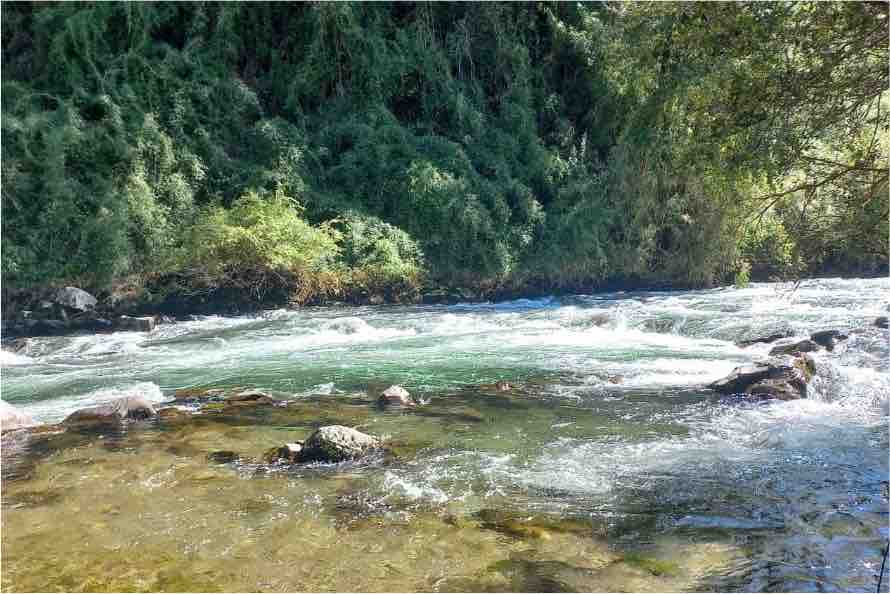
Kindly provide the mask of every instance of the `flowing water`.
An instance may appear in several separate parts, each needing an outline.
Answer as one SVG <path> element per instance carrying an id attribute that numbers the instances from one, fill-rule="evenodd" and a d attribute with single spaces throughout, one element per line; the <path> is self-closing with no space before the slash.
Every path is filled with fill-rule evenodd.
<path id="1" fill-rule="evenodd" d="M 798 287 L 758 283 L 744 289 L 599 294 L 502 303 L 423 307 L 318 308 L 231 318 L 202 317 L 140 333 L 33 339 L 25 353 L 2 352 L 2 397 L 44 422 L 57 422 L 77 408 L 134 393 L 160 402 L 186 387 L 256 387 L 288 403 L 200 413 L 185 422 L 141 421 L 105 433 L 70 432 L 33 440 L 2 472 L 2 588 L 7 591 L 91 590 L 534 591 L 873 591 L 887 534 L 889 331 L 873 327 L 874 318 L 888 312 L 888 280 L 807 280 Z M 832 352 L 816 352 L 817 374 L 804 401 L 754 403 L 718 395 L 703 387 L 738 366 L 766 355 L 771 345 L 736 346 L 736 341 L 788 327 L 801 337 L 822 329 L 849 329 L 851 337 Z M 317 426 L 338 423 L 387 438 L 391 452 L 353 463 L 284 467 L 258 463 L 265 449 L 306 437 Z M 426 403 L 410 410 L 380 410 L 373 396 L 395 382 Z M 207 456 L 221 450 L 236 452 L 239 460 L 218 464 Z M 500 379 L 515 387 L 504 393 L 489 386 Z"/>

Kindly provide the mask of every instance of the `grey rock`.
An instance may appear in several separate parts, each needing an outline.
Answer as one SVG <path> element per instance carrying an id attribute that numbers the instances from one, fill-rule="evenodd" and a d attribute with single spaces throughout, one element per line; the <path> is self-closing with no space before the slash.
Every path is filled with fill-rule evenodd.
<path id="1" fill-rule="evenodd" d="M 53 297 L 54 302 L 76 311 L 86 311 L 94 309 L 97 303 L 97 299 L 86 291 L 73 286 L 69 286 L 58 290 Z"/>
<path id="2" fill-rule="evenodd" d="M 380 440 L 373 436 L 368 435 L 348 427 L 337 425 L 332 425 L 319 428 L 302 444 L 302 448 L 299 454 L 299 461 L 304 462 L 314 461 L 331 462 L 339 462 L 359 458 L 380 447 Z"/>
<path id="3" fill-rule="evenodd" d="M 890 323 L 887 316 L 881 316 L 876 318 L 874 322 L 874 326 L 886 329 L 890 327 Z"/>
<path id="4" fill-rule="evenodd" d="M 74 412 L 63 421 L 63 425 L 72 425 L 100 423 L 113 423 L 128 420 L 139 420 L 153 417 L 157 414 L 151 402 L 142 397 L 132 396 L 118 399 L 108 403 L 82 409 Z"/>

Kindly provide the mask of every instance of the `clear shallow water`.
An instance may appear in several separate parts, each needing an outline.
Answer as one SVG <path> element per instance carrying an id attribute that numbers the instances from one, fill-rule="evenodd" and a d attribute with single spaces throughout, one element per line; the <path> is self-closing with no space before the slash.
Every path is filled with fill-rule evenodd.
<path id="1" fill-rule="evenodd" d="M 702 590 L 841 591 L 873 589 L 887 536 L 889 333 L 871 326 L 876 316 L 888 314 L 887 279 L 805 281 L 795 292 L 783 285 L 687 292 L 610 294 L 457 306 L 306 309 L 235 318 L 207 317 L 142 333 L 38 339 L 25 354 L 2 353 L 2 397 L 43 421 L 56 422 L 78 407 L 136 392 L 161 402 L 181 387 L 250 385 L 294 402 L 289 407 L 200 416 L 188 424 L 134 424 L 124 435 L 72 436 L 43 448 L 22 476 L 5 475 L 3 494 L 3 589 L 196 590 Z M 702 386 L 767 353 L 771 345 L 736 346 L 736 341 L 789 325 L 801 338 L 821 328 L 856 330 L 834 353 L 817 353 L 818 372 L 808 400 L 752 404 L 717 397 Z M 346 424 L 390 438 L 397 455 L 357 464 L 270 472 L 253 462 L 269 447 L 304 437 L 317 425 Z M 383 412 L 371 405 L 374 393 L 395 382 L 429 402 L 414 412 Z M 242 462 L 216 466 L 205 459 L 214 450 L 233 450 Z M 508 394 L 483 387 L 501 379 L 518 386 Z"/>

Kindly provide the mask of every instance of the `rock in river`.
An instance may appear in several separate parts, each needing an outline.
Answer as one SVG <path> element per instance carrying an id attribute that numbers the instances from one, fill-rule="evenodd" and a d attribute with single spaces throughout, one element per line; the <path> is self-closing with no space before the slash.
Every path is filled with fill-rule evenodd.
<path id="1" fill-rule="evenodd" d="M 114 323 L 116 328 L 123 330 L 140 331 L 148 332 L 154 329 L 157 323 L 157 319 L 155 316 L 137 317 L 122 315 L 117 318 Z"/>
<path id="2" fill-rule="evenodd" d="M 820 345 L 813 341 L 808 339 L 807 339 L 796 342 L 777 346 L 770 350 L 769 355 L 771 356 L 786 355 L 791 355 L 808 352 L 813 352 L 820 349 Z"/>
<path id="3" fill-rule="evenodd" d="M 411 407 L 416 406 L 416 402 L 411 397 L 408 391 L 402 387 L 397 385 L 392 385 L 381 393 L 378 399 L 378 404 L 385 406 L 406 406 Z"/>
<path id="4" fill-rule="evenodd" d="M 810 338 L 813 341 L 831 351 L 837 343 L 848 338 L 848 335 L 838 330 L 824 330 L 812 334 Z"/>
<path id="5" fill-rule="evenodd" d="M 748 394 L 759 399 L 777 398 L 783 400 L 796 399 L 806 397 L 807 384 L 815 371 L 815 364 L 812 358 L 805 354 L 794 357 L 774 358 L 764 362 L 738 367 L 731 372 L 728 376 L 709 385 L 711 389 L 723 394 Z"/>
<path id="6" fill-rule="evenodd" d="M 380 447 L 381 443 L 378 438 L 363 433 L 351 428 L 339 425 L 332 425 L 319 428 L 302 444 L 302 448 L 299 454 L 299 461 L 304 462 L 314 461 L 331 462 L 337 462 L 359 458 Z"/>
<path id="7" fill-rule="evenodd" d="M 157 415 L 153 406 L 146 398 L 135 396 L 121 398 L 107 403 L 75 411 L 63 421 L 64 425 L 80 424 L 107 423 L 119 422 L 130 419 L 134 420 L 151 418 Z"/>
<path id="8" fill-rule="evenodd" d="M 874 326 L 881 328 L 887 329 L 890 325 L 890 321 L 888 321 L 888 316 L 880 316 L 875 319 Z"/>
<path id="9" fill-rule="evenodd" d="M 791 338 L 794 334 L 793 330 L 790 327 L 786 327 L 767 335 L 755 336 L 738 342 L 738 346 L 745 347 L 760 343 L 771 343 L 784 338 Z"/>
<path id="10" fill-rule="evenodd" d="M 37 425 L 35 420 L 29 415 L 4 401 L 0 400 L 0 430 L 4 431 Z"/>

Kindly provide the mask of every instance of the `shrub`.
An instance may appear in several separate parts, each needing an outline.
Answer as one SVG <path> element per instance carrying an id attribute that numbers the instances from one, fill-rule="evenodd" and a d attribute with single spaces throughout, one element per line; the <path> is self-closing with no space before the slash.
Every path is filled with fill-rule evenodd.
<path id="1" fill-rule="evenodd" d="M 280 191 L 275 191 L 266 196 L 250 191 L 234 202 L 230 209 L 214 207 L 205 210 L 187 234 L 179 256 L 178 265 L 183 268 L 199 269 L 217 277 L 245 275 L 258 270 L 280 273 L 304 274 L 322 272 L 334 267 L 339 251 L 338 242 L 339 234 L 329 225 L 314 226 L 304 220 L 302 208 L 297 202 Z"/>

